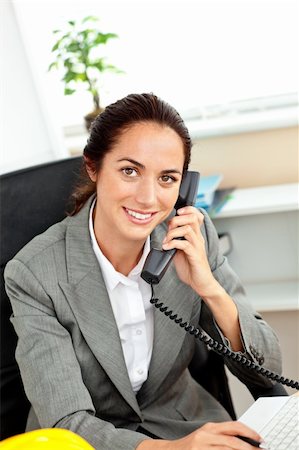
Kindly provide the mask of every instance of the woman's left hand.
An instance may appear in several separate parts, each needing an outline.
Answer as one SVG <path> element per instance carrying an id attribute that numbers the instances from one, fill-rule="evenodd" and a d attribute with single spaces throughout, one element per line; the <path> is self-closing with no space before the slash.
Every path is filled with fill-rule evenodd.
<path id="1" fill-rule="evenodd" d="M 172 218 L 169 222 L 169 228 L 163 243 L 163 249 L 167 250 L 175 248 L 179 250 L 176 254 L 174 260 L 177 273 L 181 281 L 189 285 L 202 297 L 208 297 L 215 289 L 218 284 L 213 275 L 210 268 L 205 248 L 205 242 L 200 230 L 204 220 L 204 215 L 194 207 L 187 206 L 177 211 L 178 215 Z M 176 239 L 179 237 L 184 237 L 184 240 Z"/>

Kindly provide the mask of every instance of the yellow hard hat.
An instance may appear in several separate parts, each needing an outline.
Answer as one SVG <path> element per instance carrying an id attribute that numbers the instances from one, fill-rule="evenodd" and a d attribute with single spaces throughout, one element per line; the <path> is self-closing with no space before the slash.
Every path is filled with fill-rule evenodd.
<path id="1" fill-rule="evenodd" d="M 0 442 L 0 449 L 7 450 L 95 450 L 88 442 L 78 435 L 66 429 L 54 428 L 50 429 L 41 429 L 17 435 L 6 439 Z"/>

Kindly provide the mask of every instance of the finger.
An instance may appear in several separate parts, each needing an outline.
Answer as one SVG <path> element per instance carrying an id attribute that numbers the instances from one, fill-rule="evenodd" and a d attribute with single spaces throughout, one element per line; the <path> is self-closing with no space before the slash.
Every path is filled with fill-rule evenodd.
<path id="1" fill-rule="evenodd" d="M 168 224 L 168 231 L 188 225 L 192 227 L 192 228 L 196 234 L 200 234 L 200 228 L 199 223 L 196 217 L 188 215 L 189 216 L 185 216 L 181 217 L 177 216 L 170 220 Z"/>
<path id="2" fill-rule="evenodd" d="M 162 248 L 165 250 L 169 250 L 173 249 L 182 250 L 186 255 L 190 256 L 194 255 L 194 247 L 188 240 L 184 240 L 174 239 L 170 241 L 165 243 L 165 245 L 163 242 Z"/>
<path id="3" fill-rule="evenodd" d="M 238 435 L 248 437 L 254 440 L 261 441 L 262 437 L 255 431 L 246 425 L 241 422 L 237 421 L 233 421 L 231 422 L 225 422 L 221 423 L 219 428 L 218 429 L 219 432 L 225 434 L 237 436 Z"/>
<path id="4" fill-rule="evenodd" d="M 187 207 L 179 209 L 178 211 L 178 215 L 174 216 L 183 220 L 188 217 L 192 217 L 194 224 L 196 224 L 198 226 L 199 230 L 203 223 L 205 218 L 203 214 L 197 209 L 193 207 Z"/>
<path id="5" fill-rule="evenodd" d="M 261 435 L 251 428 L 241 422 L 238 421 L 234 422 L 236 433 L 233 434 L 248 437 L 255 440 L 260 441 L 262 441 L 262 439 Z"/>
<path id="6" fill-rule="evenodd" d="M 198 221 L 192 221 L 188 220 L 190 221 L 178 223 L 180 224 L 174 223 L 170 224 L 166 236 L 166 240 L 168 241 L 172 239 L 177 238 L 181 236 L 187 238 L 187 234 L 195 238 L 199 239 L 203 239 L 203 237 L 199 226 Z"/>
<path id="7" fill-rule="evenodd" d="M 183 250 L 186 253 L 191 255 L 192 253 L 198 257 L 204 253 L 205 255 L 204 240 L 202 236 L 197 236 L 191 228 L 187 228 L 183 231 L 175 230 L 169 235 L 165 237 L 162 243 L 162 248 L 165 250 L 169 250 L 175 248 L 179 250 Z"/>
<path id="8" fill-rule="evenodd" d="M 195 225 L 197 229 L 200 228 L 200 227 L 204 220 L 204 216 L 199 211 L 194 208 L 193 208 L 187 213 L 180 213 L 180 215 L 176 215 L 171 219 L 170 220 L 168 224 L 170 228 L 173 228 L 187 224 L 191 224 Z M 180 212 L 185 210 L 186 209 L 181 209 Z"/>
<path id="9" fill-rule="evenodd" d="M 219 449 L 242 450 L 251 450 L 254 448 L 249 444 L 241 440 L 236 437 L 223 434 L 217 434 L 206 432 L 199 432 L 196 437 L 196 442 L 200 443 L 203 441 L 209 446 L 218 450 Z"/>
<path id="10" fill-rule="evenodd" d="M 190 224 L 186 224 L 188 225 L 181 226 L 173 229 L 169 231 L 168 232 L 165 237 L 163 241 L 163 243 L 169 242 L 173 240 L 174 239 L 182 238 L 183 237 L 188 240 L 196 240 L 197 236 L 192 227 Z"/>
<path id="11" fill-rule="evenodd" d="M 215 433 L 225 434 L 235 436 L 239 435 L 242 436 L 246 436 L 251 438 L 255 440 L 262 440 L 261 436 L 255 431 L 246 425 L 241 422 L 237 421 L 229 421 L 225 422 L 215 423 L 211 422 L 207 423 L 202 427 L 210 432 Z"/>
<path id="12" fill-rule="evenodd" d="M 230 436 L 226 435 L 223 441 L 223 445 L 224 444 L 230 448 L 232 449 L 241 450 L 251 450 L 255 448 L 251 444 L 247 442 L 242 440 L 235 436 Z M 259 442 L 261 441 L 257 441 L 255 442 Z"/>
<path id="13" fill-rule="evenodd" d="M 179 215 L 190 214 L 194 214 L 201 215 L 203 217 L 205 216 L 196 208 L 192 206 L 185 206 L 177 210 L 177 214 Z"/>

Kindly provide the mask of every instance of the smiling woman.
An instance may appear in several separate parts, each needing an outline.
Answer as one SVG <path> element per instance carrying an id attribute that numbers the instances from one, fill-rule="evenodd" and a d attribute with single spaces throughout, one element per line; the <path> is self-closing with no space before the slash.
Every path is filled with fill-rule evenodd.
<path id="1" fill-rule="evenodd" d="M 12 322 L 18 335 L 18 344 L 16 354 L 27 396 L 32 406 L 28 420 L 27 430 L 53 427 L 69 429 L 80 435 L 98 450 L 183 450 L 193 448 L 201 450 L 228 448 L 242 450 L 252 448 L 237 437 L 241 436 L 260 441 L 261 437 L 255 431 L 240 423 L 234 422 L 225 406 L 191 376 L 190 365 L 195 362 L 196 380 L 203 370 L 197 363 L 200 343 L 155 310 L 151 300 L 151 287 L 140 275 L 151 248 L 175 249 L 176 254 L 159 286 L 159 293 L 172 309 L 187 320 L 206 329 L 210 336 L 253 360 L 262 358 L 267 369 L 280 371 L 280 350 L 274 332 L 250 306 L 239 280 L 220 251 L 217 234 L 207 214 L 191 206 L 179 207 L 176 216 L 172 214 L 190 159 L 191 143 L 188 131 L 178 112 L 170 105 L 153 94 L 132 94 L 111 105 L 95 120 L 84 153 L 81 183 L 74 192 L 75 208 L 71 215 L 32 240 L 5 268 L 6 287 L 13 309 Z M 224 357 L 225 363 L 240 380 L 254 387 L 270 387 L 271 383 L 256 372 L 249 372 L 234 360 Z"/>

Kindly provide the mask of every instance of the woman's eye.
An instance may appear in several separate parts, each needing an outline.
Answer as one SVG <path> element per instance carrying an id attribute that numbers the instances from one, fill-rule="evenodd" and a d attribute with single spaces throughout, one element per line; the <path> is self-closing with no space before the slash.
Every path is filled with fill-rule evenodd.
<path id="1" fill-rule="evenodd" d="M 137 172 L 134 168 L 128 167 L 123 169 L 122 170 L 123 174 L 130 177 L 134 177 L 137 176 Z"/>
<path id="2" fill-rule="evenodd" d="M 169 184 L 175 181 L 176 180 L 172 177 L 168 175 L 164 175 L 162 176 L 161 177 L 161 181 L 164 183 Z"/>

